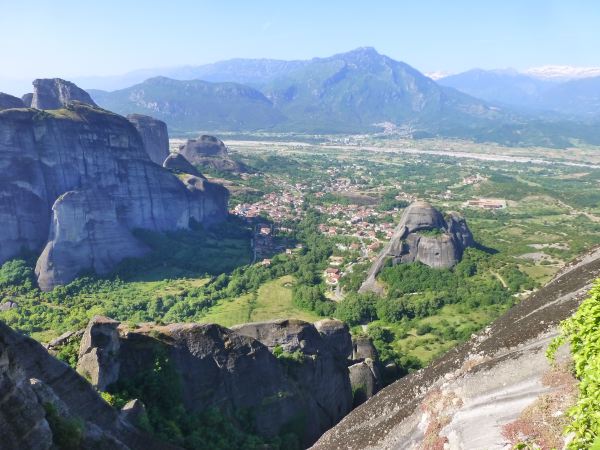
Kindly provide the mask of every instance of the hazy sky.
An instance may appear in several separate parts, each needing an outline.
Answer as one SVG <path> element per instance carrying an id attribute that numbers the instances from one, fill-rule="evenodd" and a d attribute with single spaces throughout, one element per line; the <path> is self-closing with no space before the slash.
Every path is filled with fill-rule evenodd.
<path id="1" fill-rule="evenodd" d="M 548 64 L 600 66 L 600 1 L 553 0 L 414 0 L 410 1 L 296 0 L 195 1 L 187 0 L 0 0 L 0 78 L 19 78 L 118 74 L 139 68 L 201 64 L 234 57 L 258 57 L 297 59 L 331 55 L 361 46 L 373 46 L 380 52 L 406 62 L 423 71 L 441 70 L 455 72 L 475 67 L 490 68 L 513 67 L 519 69 Z"/>

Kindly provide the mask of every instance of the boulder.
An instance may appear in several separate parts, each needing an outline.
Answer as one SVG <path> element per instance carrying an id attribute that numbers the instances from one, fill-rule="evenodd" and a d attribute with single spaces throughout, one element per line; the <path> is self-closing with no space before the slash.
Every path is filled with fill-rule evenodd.
<path id="1" fill-rule="evenodd" d="M 120 322 L 101 316 L 94 316 L 84 331 L 80 345 L 77 367 L 77 371 L 90 380 L 91 384 L 100 390 L 104 390 L 111 384 L 118 380 L 120 364 L 118 354 L 120 347 L 120 342 L 118 328 Z"/>
<path id="2" fill-rule="evenodd" d="M 371 267 L 364 282 L 358 292 L 365 292 L 372 291 L 380 293 L 384 290 L 377 282 L 376 277 L 385 265 L 387 260 L 391 257 L 393 264 L 406 263 L 418 261 L 434 268 L 450 268 L 460 261 L 464 251 L 467 247 L 474 246 L 475 242 L 464 218 L 457 213 L 450 212 L 445 220 L 442 214 L 427 202 L 418 201 L 412 204 L 404 210 L 399 223 L 395 229 L 390 240 L 384 247 Z"/>
<path id="3" fill-rule="evenodd" d="M 146 409 L 143 403 L 138 399 L 133 399 L 126 403 L 121 409 L 121 417 L 132 424 L 135 425 L 139 424 L 141 419 L 146 415 Z"/>
<path id="4" fill-rule="evenodd" d="M 31 107 L 33 99 L 33 93 L 26 93 L 21 97 L 22 103 L 23 101 L 24 106 L 28 108 Z"/>
<path id="5" fill-rule="evenodd" d="M 11 95 L 4 93 L 0 92 L 0 110 L 16 108 L 24 108 L 25 106 L 24 102 L 20 99 Z"/>
<path id="6" fill-rule="evenodd" d="M 233 160 L 230 155 L 225 144 L 214 136 L 202 135 L 200 138 L 191 140 L 180 146 L 178 151 L 192 164 L 199 167 L 203 170 L 212 170 L 222 172 L 247 172 L 248 168 L 243 164 Z"/>
<path id="7" fill-rule="evenodd" d="M 330 346 L 335 349 L 342 358 L 348 359 L 352 356 L 353 350 L 353 345 L 348 325 L 339 320 L 333 319 L 324 319 L 313 324 L 324 340 L 329 343 Z"/>
<path id="8" fill-rule="evenodd" d="M 0 304 L 0 311 L 9 311 L 7 310 L 18 308 L 18 304 L 15 302 L 11 300 L 9 300 Z"/>
<path id="9" fill-rule="evenodd" d="M 67 105 L 70 101 L 76 101 L 90 105 L 97 106 L 87 92 L 68 81 L 57 78 L 52 79 L 37 79 L 33 81 L 34 90 L 31 102 L 31 107 L 36 109 L 47 110 L 61 109 Z"/>
<path id="10" fill-rule="evenodd" d="M 137 114 L 131 114 L 126 117 L 134 126 L 138 131 L 142 139 L 145 148 L 150 160 L 161 166 L 165 160 L 169 155 L 169 138 L 166 124 L 162 121 L 153 118 L 149 116 Z"/>
<path id="11" fill-rule="evenodd" d="M 352 356 L 352 360 L 356 361 L 360 361 L 368 359 L 374 360 L 378 360 L 378 353 L 370 338 L 366 336 L 358 336 L 353 339 L 352 343 L 353 347 Z"/>
<path id="12" fill-rule="evenodd" d="M 365 360 L 352 365 L 349 368 L 350 380 L 352 386 L 354 406 L 357 406 L 363 403 L 377 393 L 381 388 L 381 374 L 377 365 L 372 359 L 366 359 Z"/>
<path id="13" fill-rule="evenodd" d="M 192 175 L 198 177 L 205 178 L 182 154 L 178 153 L 171 153 L 164 161 L 162 165 L 166 168 L 177 173 L 187 174 Z"/>

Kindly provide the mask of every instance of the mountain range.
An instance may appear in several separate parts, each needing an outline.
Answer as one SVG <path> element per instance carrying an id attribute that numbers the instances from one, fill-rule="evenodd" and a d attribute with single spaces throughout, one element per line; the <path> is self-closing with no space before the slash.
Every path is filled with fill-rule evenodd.
<path id="1" fill-rule="evenodd" d="M 236 59 L 203 66 L 183 68 L 167 74 L 178 77 L 183 76 L 192 80 L 177 80 L 166 76 L 154 77 L 124 89 L 113 91 L 89 90 L 98 105 L 121 114 L 144 113 L 165 120 L 174 134 L 201 131 L 259 131 L 317 133 L 368 133 L 381 131 L 383 126 L 417 138 L 437 136 L 499 142 L 508 145 L 525 145 L 568 146 L 572 137 L 600 143 L 600 133 L 595 129 L 573 122 L 565 122 L 553 117 L 541 121 L 514 107 L 514 103 L 496 95 L 485 95 L 484 89 L 470 90 L 461 85 L 451 86 L 436 82 L 404 62 L 395 61 L 368 46 L 328 57 L 301 61 L 286 61 L 263 59 Z M 529 83 L 532 91 L 542 90 L 543 81 Z M 523 97 L 517 91 L 513 97 L 517 99 Z M 500 93 L 509 91 L 499 88 Z"/>
<path id="2" fill-rule="evenodd" d="M 474 69 L 462 73 L 441 78 L 436 81 L 441 85 L 454 88 L 462 92 L 489 102 L 501 104 L 507 107 L 515 107 L 522 111 L 558 114 L 579 119 L 598 119 L 600 115 L 600 76 L 584 77 L 575 78 L 568 81 L 557 81 L 558 77 L 542 77 L 534 76 L 512 70 L 490 70 Z"/>

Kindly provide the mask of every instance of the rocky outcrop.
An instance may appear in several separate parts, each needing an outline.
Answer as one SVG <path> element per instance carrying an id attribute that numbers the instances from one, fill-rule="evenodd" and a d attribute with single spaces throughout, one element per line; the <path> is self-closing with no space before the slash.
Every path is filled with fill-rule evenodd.
<path id="1" fill-rule="evenodd" d="M 431 267 L 438 268 L 451 268 L 460 260 L 465 249 L 475 244 L 473 237 L 466 223 L 465 219 L 456 213 L 449 213 L 446 219 L 441 213 L 428 203 L 419 201 L 412 204 L 405 210 L 390 240 L 379 254 L 369 271 L 366 279 L 359 291 L 364 292 L 372 291 L 381 292 L 382 288 L 378 284 L 376 278 L 390 257 L 394 264 L 418 261 Z"/>
<path id="2" fill-rule="evenodd" d="M 138 131 L 141 137 L 147 153 L 151 160 L 158 165 L 162 165 L 165 160 L 169 155 L 169 140 L 167 126 L 164 122 L 145 115 L 135 114 L 131 114 L 126 117 L 135 127 Z"/>
<path id="3" fill-rule="evenodd" d="M 352 338 L 351 337 L 348 325 L 341 321 L 336 319 L 324 319 L 313 324 L 324 340 L 341 356 L 346 359 L 351 358 L 353 350 Z"/>
<path id="4" fill-rule="evenodd" d="M 243 164 L 233 160 L 230 156 L 226 146 L 222 141 L 213 136 L 203 135 L 200 138 L 191 140 L 180 146 L 178 151 L 193 165 L 199 167 L 201 171 L 210 170 L 221 172 L 247 172 L 248 168 Z"/>
<path id="5" fill-rule="evenodd" d="M 352 388 L 354 405 L 356 406 L 363 403 L 377 393 L 381 388 L 381 373 L 376 363 L 372 359 L 367 359 L 349 366 L 350 381 Z"/>
<path id="6" fill-rule="evenodd" d="M 118 380 L 120 364 L 117 357 L 120 347 L 120 341 L 117 329 L 119 322 L 102 316 L 95 316 L 89 323 L 82 337 L 80 345 L 77 367 L 77 371 L 87 378 L 92 384 L 100 390 L 106 390 L 106 387 Z"/>
<path id="7" fill-rule="evenodd" d="M 119 221 L 117 213 L 117 206 L 114 200 L 100 192 L 91 189 L 83 191 L 68 191 L 57 199 L 52 208 L 53 213 L 48 242 L 37 261 L 35 272 L 38 277 L 38 285 L 47 291 L 57 285 L 65 284 L 74 279 L 82 269 L 90 269 L 99 274 L 106 274 L 123 259 L 129 257 L 141 257 L 149 250 L 133 236 L 128 228 Z"/>
<path id="8" fill-rule="evenodd" d="M 48 354 L 42 346 L 33 340 L 17 333 L 0 321 L 0 418 L 0 440 L 2 449 L 9 450 L 34 449 L 45 450 L 59 447 L 65 431 L 60 431 L 60 424 L 79 423 L 78 431 L 67 437 L 82 450 L 137 449 L 168 449 L 173 447 L 143 433 L 120 418 L 119 413 L 102 400 L 92 386 L 69 367 Z"/>
<path id="9" fill-rule="evenodd" d="M 22 101 L 26 108 L 27 107 L 31 107 L 33 99 L 33 93 L 28 93 L 26 94 L 25 94 L 21 97 Z"/>
<path id="10" fill-rule="evenodd" d="M 146 325 L 133 329 L 129 329 L 105 318 L 96 317 L 90 323 L 81 342 L 78 369 L 85 373 L 98 388 L 106 389 L 109 380 L 125 382 L 133 380 L 154 369 L 158 355 L 165 355 L 179 377 L 180 397 L 187 411 L 197 414 L 215 406 L 230 416 L 240 411 L 252 411 L 256 430 L 261 436 L 272 437 L 292 428 L 306 445 L 311 444 L 326 430 L 339 421 L 352 408 L 352 395 L 346 357 L 349 350 L 346 345 L 340 347 L 340 343 L 349 341 L 350 336 L 342 337 L 344 327 L 335 321 L 324 327 L 333 332 L 322 336 L 312 324 L 296 320 L 249 324 L 230 330 L 217 325 L 199 324 L 175 324 L 166 326 Z M 252 336 L 261 336 L 260 341 Z"/>
<path id="11" fill-rule="evenodd" d="M 401 449 L 444 448 L 457 449 L 500 449 L 513 447 L 504 433 L 505 426 L 516 423 L 524 412 L 528 415 L 536 414 L 536 403 L 541 418 L 548 414 L 548 421 L 540 420 L 534 427 L 549 427 L 548 423 L 564 415 L 564 408 L 556 410 L 552 400 L 563 396 L 565 387 L 569 388 L 569 372 L 557 373 L 557 367 L 552 367 L 545 355 L 550 341 L 558 334 L 558 324 L 574 312 L 600 274 L 600 249 L 596 249 L 567 266 L 550 282 L 527 298 L 521 301 L 488 327 L 464 344 L 450 351 L 424 369 L 408 375 L 382 390 L 366 403 L 355 409 L 336 426 L 329 430 L 312 448 L 316 450 Z M 563 428 L 557 427 L 556 438 L 564 441 Z M 559 360 L 565 356 L 560 351 Z M 551 447 L 562 448 L 562 444 Z"/>
<path id="12" fill-rule="evenodd" d="M 182 154 L 178 153 L 172 153 L 163 161 L 163 167 L 172 171 L 176 173 L 193 175 L 194 176 L 205 178 Z"/>
<path id="13" fill-rule="evenodd" d="M 256 339 L 265 345 L 272 351 L 276 349 L 289 354 L 299 351 L 305 356 L 302 364 L 294 365 L 290 368 L 292 376 L 297 382 L 304 395 L 313 400 L 314 406 L 311 416 L 319 423 L 319 434 L 335 424 L 351 410 L 352 404 L 352 397 L 347 368 L 347 357 L 348 349 L 342 346 L 340 353 L 338 344 L 340 339 L 333 339 L 329 336 L 323 337 L 312 324 L 299 320 L 276 320 L 267 322 L 251 323 L 233 327 L 236 332 Z"/>
<path id="14" fill-rule="evenodd" d="M 22 100 L 17 97 L 7 94 L 0 92 L 0 110 L 16 108 L 24 108 L 25 106 Z"/>
<path id="15" fill-rule="evenodd" d="M 81 271 L 92 270 L 105 273 L 124 257 L 142 255 L 145 248 L 131 236 L 130 231 L 140 228 L 158 231 L 186 229 L 192 221 L 209 226 L 227 217 L 228 191 L 223 187 L 198 178 L 182 180 L 150 160 L 140 135 L 131 123 L 123 117 L 77 102 L 71 102 L 58 111 L 42 111 L 19 109 L 0 111 L 0 225 L 3 231 L 0 235 L 0 263 L 19 254 L 24 249 L 43 252 L 36 266 L 40 287 L 45 290 L 70 281 Z"/>
<path id="16" fill-rule="evenodd" d="M 90 105 L 97 106 L 87 92 L 81 89 L 71 82 L 57 78 L 52 79 L 37 79 L 33 81 L 34 90 L 31 102 L 31 107 L 42 110 L 51 110 L 60 109 L 66 106 L 70 101 L 76 101 Z"/>
<path id="17" fill-rule="evenodd" d="M 129 422 L 134 425 L 140 424 L 139 423 L 147 413 L 144 404 L 138 399 L 133 399 L 126 403 L 121 409 L 121 417 Z"/>

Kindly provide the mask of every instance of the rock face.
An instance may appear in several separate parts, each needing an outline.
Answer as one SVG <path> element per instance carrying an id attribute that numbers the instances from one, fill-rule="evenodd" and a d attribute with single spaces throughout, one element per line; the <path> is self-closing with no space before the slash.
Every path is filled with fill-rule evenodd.
<path id="1" fill-rule="evenodd" d="M 145 326 L 130 331 L 104 318 L 94 318 L 86 330 L 80 349 L 81 362 L 77 369 L 85 370 L 95 385 L 102 389 L 106 388 L 107 380 L 120 381 L 132 380 L 154 367 L 157 355 L 166 355 L 180 378 L 181 398 L 187 411 L 201 412 L 215 406 L 228 413 L 244 410 L 252 411 L 257 432 L 265 437 L 273 437 L 293 427 L 305 445 L 309 445 L 350 411 L 352 404 L 352 395 L 346 361 L 347 347 L 341 352 L 329 342 L 338 343 L 349 341 L 350 336 L 342 338 L 343 326 L 328 327 L 337 330 L 328 337 L 336 336 L 330 341 L 320 334 L 313 325 L 300 321 L 283 321 L 249 324 L 230 330 L 217 325 L 199 324 L 176 324 L 165 326 Z M 290 354 L 296 352 L 294 359 L 278 358 L 271 352 L 277 347 Z M 260 341 L 253 337 L 261 335 Z"/>
<path id="2" fill-rule="evenodd" d="M 26 108 L 27 107 L 31 107 L 33 99 L 33 93 L 28 93 L 26 94 L 25 94 L 21 97 L 22 101 Z"/>
<path id="3" fill-rule="evenodd" d="M 223 172 L 245 172 L 249 169 L 242 164 L 231 159 L 226 146 L 222 141 L 213 136 L 203 135 L 200 138 L 188 141 L 179 147 L 179 153 L 183 155 L 190 163 L 201 168 Z"/>
<path id="4" fill-rule="evenodd" d="M 24 102 L 20 99 L 11 95 L 0 92 L 0 110 L 15 108 L 24 108 L 25 106 Z"/>
<path id="5" fill-rule="evenodd" d="M 363 403 L 377 393 L 381 388 L 381 375 L 379 369 L 373 360 L 368 359 L 349 366 L 350 380 L 354 396 L 354 404 L 358 405 Z"/>
<path id="6" fill-rule="evenodd" d="M 0 439 L 2 449 L 11 450 L 32 449 L 47 450 L 58 447 L 59 436 L 55 435 L 53 429 L 53 421 L 78 420 L 82 425 L 80 438 L 77 447 L 85 450 L 168 449 L 173 447 L 141 432 L 130 424 L 121 420 L 118 412 L 101 399 L 97 393 L 87 382 L 68 366 L 52 357 L 41 345 L 29 338 L 16 333 L 0 321 L 0 390 L 2 394 L 0 398 Z M 50 409 L 55 412 L 55 418 L 51 417 Z"/>
<path id="7" fill-rule="evenodd" d="M 127 227 L 118 221 L 116 202 L 99 191 L 91 190 L 71 191 L 64 193 L 57 199 L 52 208 L 53 213 L 48 242 L 37 262 L 35 270 L 40 287 L 47 288 L 67 283 L 75 278 L 82 269 L 91 269 L 99 274 L 106 274 L 119 262 L 127 257 L 141 257 L 149 250 L 133 236 Z"/>
<path id="8" fill-rule="evenodd" d="M 166 168 L 177 173 L 182 173 L 204 178 L 202 174 L 180 153 L 171 153 L 164 161 L 162 165 Z"/>
<path id="9" fill-rule="evenodd" d="M 0 264 L 24 250 L 43 251 L 36 267 L 40 287 L 45 290 L 70 281 L 80 272 L 92 269 L 104 274 L 124 257 L 142 255 L 145 248 L 131 236 L 130 231 L 139 228 L 162 231 L 186 228 L 194 221 L 209 226 L 227 218 L 228 191 L 223 187 L 197 178 L 183 182 L 167 170 L 153 163 L 149 158 L 140 135 L 131 123 L 123 117 L 77 102 L 73 102 L 58 111 L 43 111 L 16 109 L 0 111 L 0 225 L 3 231 L 0 235 Z"/>
<path id="10" fill-rule="evenodd" d="M 113 320 L 102 316 L 95 316 L 89 323 L 82 337 L 78 359 L 77 367 L 77 371 L 90 380 L 90 382 L 100 390 L 105 390 L 107 386 L 117 381 L 119 376 L 119 360 L 116 356 L 120 348 L 120 343 L 119 334 L 117 329 L 119 322 Z"/>
<path id="11" fill-rule="evenodd" d="M 147 153 L 151 160 L 158 165 L 162 165 L 165 160 L 169 155 L 169 140 L 167 126 L 165 123 L 152 117 L 138 114 L 127 115 L 127 119 L 135 126 L 141 137 Z"/>
<path id="12" fill-rule="evenodd" d="M 376 277 L 385 265 L 387 259 L 391 257 L 394 264 L 418 261 L 435 268 L 451 268 L 460 260 L 465 249 L 474 245 L 473 237 L 463 217 L 455 213 L 449 213 L 446 220 L 439 211 L 426 202 L 415 202 L 405 210 L 390 240 L 383 249 L 369 271 L 366 279 L 359 291 L 364 292 L 370 291 L 381 292 L 381 288 L 377 283 Z"/>
<path id="13" fill-rule="evenodd" d="M 299 351 L 306 356 L 303 364 L 292 367 L 292 377 L 297 380 L 300 388 L 305 395 L 313 400 L 315 407 L 310 416 L 318 421 L 320 431 L 317 435 L 335 424 L 351 410 L 352 404 L 352 397 L 347 368 L 347 360 L 348 348 L 341 346 L 342 352 L 339 351 L 339 342 L 348 339 L 330 338 L 335 334 L 323 337 L 314 325 L 298 320 L 277 320 L 267 322 L 253 323 L 237 326 L 233 328 L 236 332 L 256 339 L 265 345 L 272 351 L 276 348 L 280 348 L 283 352 L 292 353 Z"/>
<path id="14" fill-rule="evenodd" d="M 31 103 L 32 108 L 44 110 L 51 110 L 63 108 L 71 101 L 76 101 L 90 105 L 97 106 L 86 91 L 81 89 L 71 82 L 57 78 L 53 79 L 37 79 L 33 81 L 34 90 Z"/>
<path id="15" fill-rule="evenodd" d="M 518 420 L 525 410 L 530 416 L 534 410 L 528 408 L 538 401 L 541 410 L 557 417 L 549 399 L 564 396 L 564 379 L 568 385 L 569 373 L 555 372 L 545 355 L 549 342 L 558 334 L 558 324 L 574 312 L 600 274 L 600 249 L 595 249 L 567 266 L 549 283 L 513 307 L 491 325 L 464 344 L 450 351 L 424 369 L 413 373 L 397 381 L 354 410 L 337 425 L 330 430 L 312 447 L 316 450 L 403 449 L 441 448 L 460 449 L 501 449 L 513 446 L 503 434 L 503 427 Z M 560 428 L 556 438 L 565 439 Z M 559 367 L 564 354 L 559 352 Z"/>
<path id="16" fill-rule="evenodd" d="M 348 359 L 352 357 L 353 345 L 348 325 L 341 321 L 334 319 L 324 319 L 313 324 L 324 340 L 328 342 L 330 346 L 334 348 L 343 358 Z"/>

